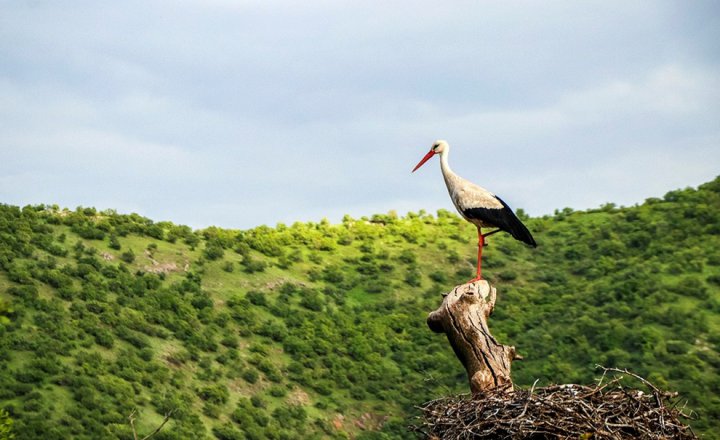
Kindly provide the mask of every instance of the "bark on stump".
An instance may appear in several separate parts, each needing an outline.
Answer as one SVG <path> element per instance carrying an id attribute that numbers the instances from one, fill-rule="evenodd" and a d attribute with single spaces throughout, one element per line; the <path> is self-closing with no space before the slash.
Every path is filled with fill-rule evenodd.
<path id="1" fill-rule="evenodd" d="M 437 333 L 445 333 L 456 355 L 464 366 L 468 374 L 471 392 L 474 393 L 499 387 L 505 387 L 509 390 L 513 389 L 511 377 L 511 364 L 513 360 L 523 358 L 516 354 L 515 347 L 500 344 L 490 333 L 487 323 L 487 319 L 494 309 L 496 298 L 496 289 L 484 280 L 457 286 L 449 293 L 445 295 L 440 307 L 428 315 L 427 322 L 431 330 Z"/>

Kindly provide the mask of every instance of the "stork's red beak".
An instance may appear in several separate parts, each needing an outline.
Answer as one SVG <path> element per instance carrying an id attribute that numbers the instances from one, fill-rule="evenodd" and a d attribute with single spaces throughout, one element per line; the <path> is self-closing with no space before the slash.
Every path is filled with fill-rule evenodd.
<path id="1" fill-rule="evenodd" d="M 435 154 L 433 150 L 432 150 L 428 152 L 423 158 L 415 167 L 412 171 L 413 172 L 414 172 L 419 168 L 426 162 Z"/>

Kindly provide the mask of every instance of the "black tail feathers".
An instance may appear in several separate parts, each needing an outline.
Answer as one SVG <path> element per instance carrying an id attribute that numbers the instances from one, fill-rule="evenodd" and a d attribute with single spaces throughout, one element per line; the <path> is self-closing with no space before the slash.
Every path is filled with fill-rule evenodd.
<path id="1" fill-rule="evenodd" d="M 537 247 L 537 244 L 530 232 L 508 205 L 503 200 L 496 196 L 495 197 L 504 205 L 505 223 L 500 229 L 504 229 L 512 235 L 512 237 L 533 247 Z"/>

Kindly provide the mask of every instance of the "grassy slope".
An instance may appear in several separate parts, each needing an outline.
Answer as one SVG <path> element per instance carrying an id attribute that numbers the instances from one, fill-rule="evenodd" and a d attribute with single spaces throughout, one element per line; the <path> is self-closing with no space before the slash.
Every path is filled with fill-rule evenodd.
<path id="1" fill-rule="evenodd" d="M 132 408 L 140 407 L 139 430 L 146 433 L 161 420 L 164 409 L 180 408 L 159 438 L 343 438 L 347 436 L 403 438 L 414 403 L 466 389 L 464 373 L 443 338 L 426 330 L 425 315 L 439 303 L 439 294 L 471 276 L 474 262 L 474 229 L 451 214 L 373 217 L 372 221 L 346 219 L 341 225 L 301 224 L 236 232 L 212 228 L 196 234 L 168 223 L 155 223 L 137 217 L 83 210 L 74 213 L 5 207 L 0 239 L 0 299 L 11 308 L 0 331 L 0 402 L 11 411 L 21 438 L 130 438 L 125 418 Z M 629 368 L 667 388 L 680 391 L 701 415 L 693 425 L 711 438 L 720 428 L 719 328 L 720 324 L 720 180 L 696 190 L 677 191 L 638 207 L 618 209 L 610 205 L 588 212 L 565 211 L 526 221 L 541 246 L 533 251 L 503 235 L 493 236 L 485 253 L 484 273 L 499 289 L 499 302 L 490 324 L 499 341 L 516 346 L 527 359 L 514 365 L 514 380 L 520 385 L 592 381 L 596 364 Z M 161 276 L 146 273 L 160 264 L 170 269 Z M 122 254 L 131 248 L 135 261 L 122 262 Z M 116 234 L 120 249 L 110 248 L 110 236 Z M 373 433 L 382 423 L 384 434 Z"/>

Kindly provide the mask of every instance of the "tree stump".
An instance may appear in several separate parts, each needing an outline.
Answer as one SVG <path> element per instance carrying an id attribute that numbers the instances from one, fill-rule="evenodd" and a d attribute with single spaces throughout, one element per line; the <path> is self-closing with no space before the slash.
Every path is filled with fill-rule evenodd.
<path id="1" fill-rule="evenodd" d="M 487 319 L 494 309 L 496 298 L 496 289 L 484 280 L 456 286 L 450 293 L 446 294 L 440 307 L 428 315 L 427 322 L 431 330 L 437 333 L 445 333 L 456 355 L 467 371 L 471 392 L 475 393 L 505 386 L 509 392 L 513 388 L 511 377 L 511 362 L 522 357 L 516 354 L 515 347 L 500 344 L 490 333 L 487 323 Z"/>

